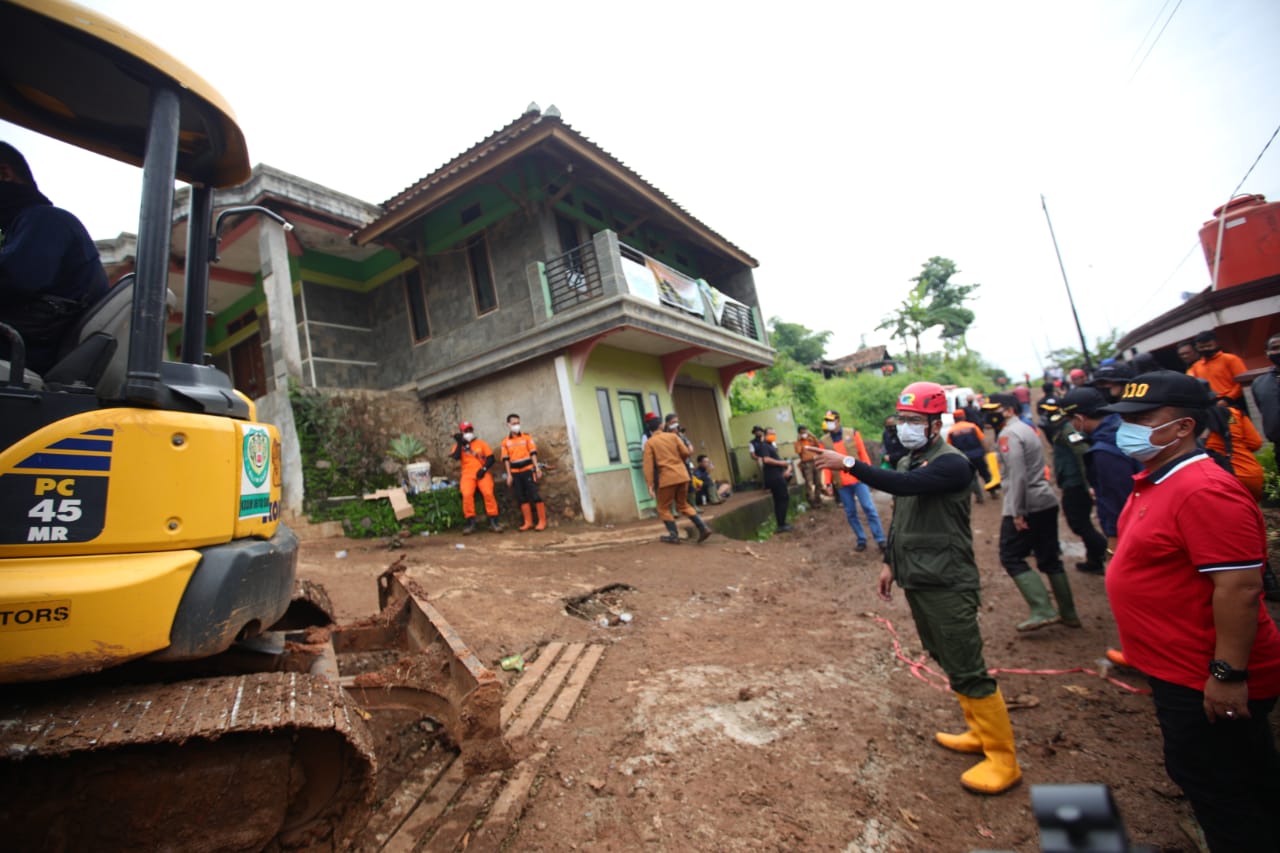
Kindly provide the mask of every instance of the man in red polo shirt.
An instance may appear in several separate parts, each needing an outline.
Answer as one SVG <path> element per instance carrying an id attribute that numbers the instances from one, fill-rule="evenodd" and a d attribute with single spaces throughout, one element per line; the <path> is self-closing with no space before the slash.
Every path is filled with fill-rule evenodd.
<path id="1" fill-rule="evenodd" d="M 1124 389 L 1119 400 L 1101 411 L 1119 413 L 1123 421 L 1115 436 L 1118 448 L 1144 464 L 1119 520 L 1118 546 L 1106 574 L 1106 588 L 1127 660 L 1147 675 L 1163 736 L 1166 771 L 1187 796 L 1213 853 L 1280 850 L 1280 760 L 1267 719 L 1280 695 L 1280 633 L 1261 602 L 1266 543 L 1262 515 L 1249 492 L 1196 445 L 1212 400 L 1195 378 L 1168 370 L 1137 375 Z"/>

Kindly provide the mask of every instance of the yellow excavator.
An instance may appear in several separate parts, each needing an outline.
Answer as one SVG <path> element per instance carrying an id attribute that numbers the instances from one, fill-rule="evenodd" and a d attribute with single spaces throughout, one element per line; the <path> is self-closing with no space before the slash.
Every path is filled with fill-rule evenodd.
<path id="1" fill-rule="evenodd" d="M 275 426 L 257 421 L 255 405 L 204 359 L 213 192 L 250 178 L 246 143 L 229 107 L 208 84 L 172 57 L 96 12 L 59 0 L 0 0 L 0 119 L 143 169 L 135 274 L 87 311 L 60 346 L 61 359 L 41 375 L 25 369 L 25 341 L 0 319 L 12 356 L 0 369 L 0 845 L 8 849 L 124 849 L 245 850 L 279 847 L 342 848 L 370 813 L 375 761 L 367 722 L 382 707 L 414 710 L 441 721 L 471 767 L 490 768 L 504 763 L 498 718 L 502 688 L 400 572 L 380 580 L 384 612 L 377 625 L 289 635 L 298 539 L 280 522 L 282 441 Z M 191 185 L 180 361 L 165 358 L 174 179 Z M 391 650 L 392 670 L 340 676 L 337 660 L 346 651 Z M 431 663 L 405 667 L 403 654 Z"/>

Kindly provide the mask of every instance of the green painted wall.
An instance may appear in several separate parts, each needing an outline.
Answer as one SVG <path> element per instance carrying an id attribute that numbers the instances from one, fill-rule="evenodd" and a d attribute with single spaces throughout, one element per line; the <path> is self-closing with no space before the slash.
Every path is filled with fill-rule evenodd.
<path id="1" fill-rule="evenodd" d="M 623 462 L 627 462 L 621 417 L 617 402 L 617 391 L 633 391 L 642 393 L 642 411 L 649 410 L 649 393 L 658 393 L 664 414 L 673 409 L 671 398 L 666 391 L 661 364 L 658 358 L 619 350 L 599 345 L 592 353 L 580 383 L 574 386 L 572 393 L 584 468 L 588 472 L 606 469 L 612 464 L 608 457 L 596 394 L 597 388 L 607 388 L 610 393 L 610 405 Z"/>
<path id="2" fill-rule="evenodd" d="M 418 224 L 425 253 L 433 254 L 455 248 L 458 244 L 494 223 L 519 211 L 521 202 L 528 206 L 540 204 L 552 195 L 551 186 L 563 187 L 571 176 L 543 170 L 526 158 L 495 183 L 469 187 L 463 194 L 429 213 Z M 612 200 L 576 183 L 554 206 L 556 212 L 572 220 L 584 222 L 592 234 L 606 228 L 621 232 L 638 216 L 647 212 L 620 209 Z M 693 245 L 651 224 L 642 224 L 637 230 L 620 239 L 626 244 L 667 264 L 694 278 L 705 277 L 697 264 L 698 253 Z M 478 205 L 481 215 L 465 224 L 461 221 L 462 211 Z"/>

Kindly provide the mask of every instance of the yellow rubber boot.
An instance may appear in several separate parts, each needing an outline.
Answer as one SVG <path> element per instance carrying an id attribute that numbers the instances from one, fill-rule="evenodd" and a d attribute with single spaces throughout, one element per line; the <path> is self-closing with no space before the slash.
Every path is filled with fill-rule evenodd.
<path id="1" fill-rule="evenodd" d="M 523 517 L 523 524 L 517 529 L 520 531 L 527 531 L 533 528 L 532 511 L 529 503 L 525 503 L 520 504 Z"/>
<path id="2" fill-rule="evenodd" d="M 961 696 L 960 700 L 972 716 L 975 730 L 981 741 L 985 759 L 961 775 L 961 783 L 966 789 L 978 793 L 991 795 L 1003 793 L 1019 783 L 1022 775 L 1016 759 L 1013 731 L 1002 694 L 998 690 L 990 696 L 980 699 Z"/>
<path id="3" fill-rule="evenodd" d="M 968 728 L 963 734 L 953 734 L 942 732 L 935 732 L 935 741 L 944 748 L 957 752 L 970 754 L 983 752 L 981 740 L 976 730 L 976 725 L 969 708 L 965 701 L 966 697 L 956 694 L 964 714 L 964 718 Z"/>
<path id="4" fill-rule="evenodd" d="M 535 530 L 540 531 L 545 530 L 547 526 L 546 510 L 544 502 L 539 501 L 536 505 L 537 516 L 538 520 Z"/>

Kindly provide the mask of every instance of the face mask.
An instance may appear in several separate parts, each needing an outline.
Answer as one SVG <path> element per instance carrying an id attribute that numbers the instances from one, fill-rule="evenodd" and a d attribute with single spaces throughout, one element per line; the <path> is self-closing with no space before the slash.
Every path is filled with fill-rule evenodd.
<path id="1" fill-rule="evenodd" d="M 1179 418 L 1160 425 L 1149 427 L 1126 422 L 1122 422 L 1118 428 L 1115 437 L 1118 448 L 1127 455 L 1140 461 L 1144 461 L 1152 458 L 1176 442 L 1177 438 L 1163 445 L 1156 445 L 1151 442 L 1151 436 L 1154 431 L 1183 419 Z"/>
<path id="2" fill-rule="evenodd" d="M 517 435 L 521 433 L 521 424 L 514 424 L 509 426 L 512 433 Z"/>
<path id="3" fill-rule="evenodd" d="M 679 427 L 679 422 L 673 422 L 668 425 L 668 430 L 674 432 L 678 431 Z"/>
<path id="4" fill-rule="evenodd" d="M 1204 359 L 1207 360 L 1211 358 L 1219 352 L 1219 348 L 1213 348 L 1211 349 L 1203 349 L 1197 350 L 1198 354 Z"/>
<path id="5" fill-rule="evenodd" d="M 910 450 L 918 449 L 925 446 L 928 441 L 925 424 L 898 423 L 896 427 L 897 436 L 904 447 Z"/>
<path id="6" fill-rule="evenodd" d="M 472 441 L 475 437 L 474 432 L 464 432 L 463 435 L 463 439 L 468 442 Z"/>
<path id="7" fill-rule="evenodd" d="M 1276 367 L 1280 367 L 1280 353 L 1273 354 L 1269 354 L 1268 357 L 1272 364 L 1276 366 Z"/>
<path id="8" fill-rule="evenodd" d="M 827 419 L 824 423 L 824 429 L 829 432 L 833 432 L 836 428 L 836 422 Z"/>

